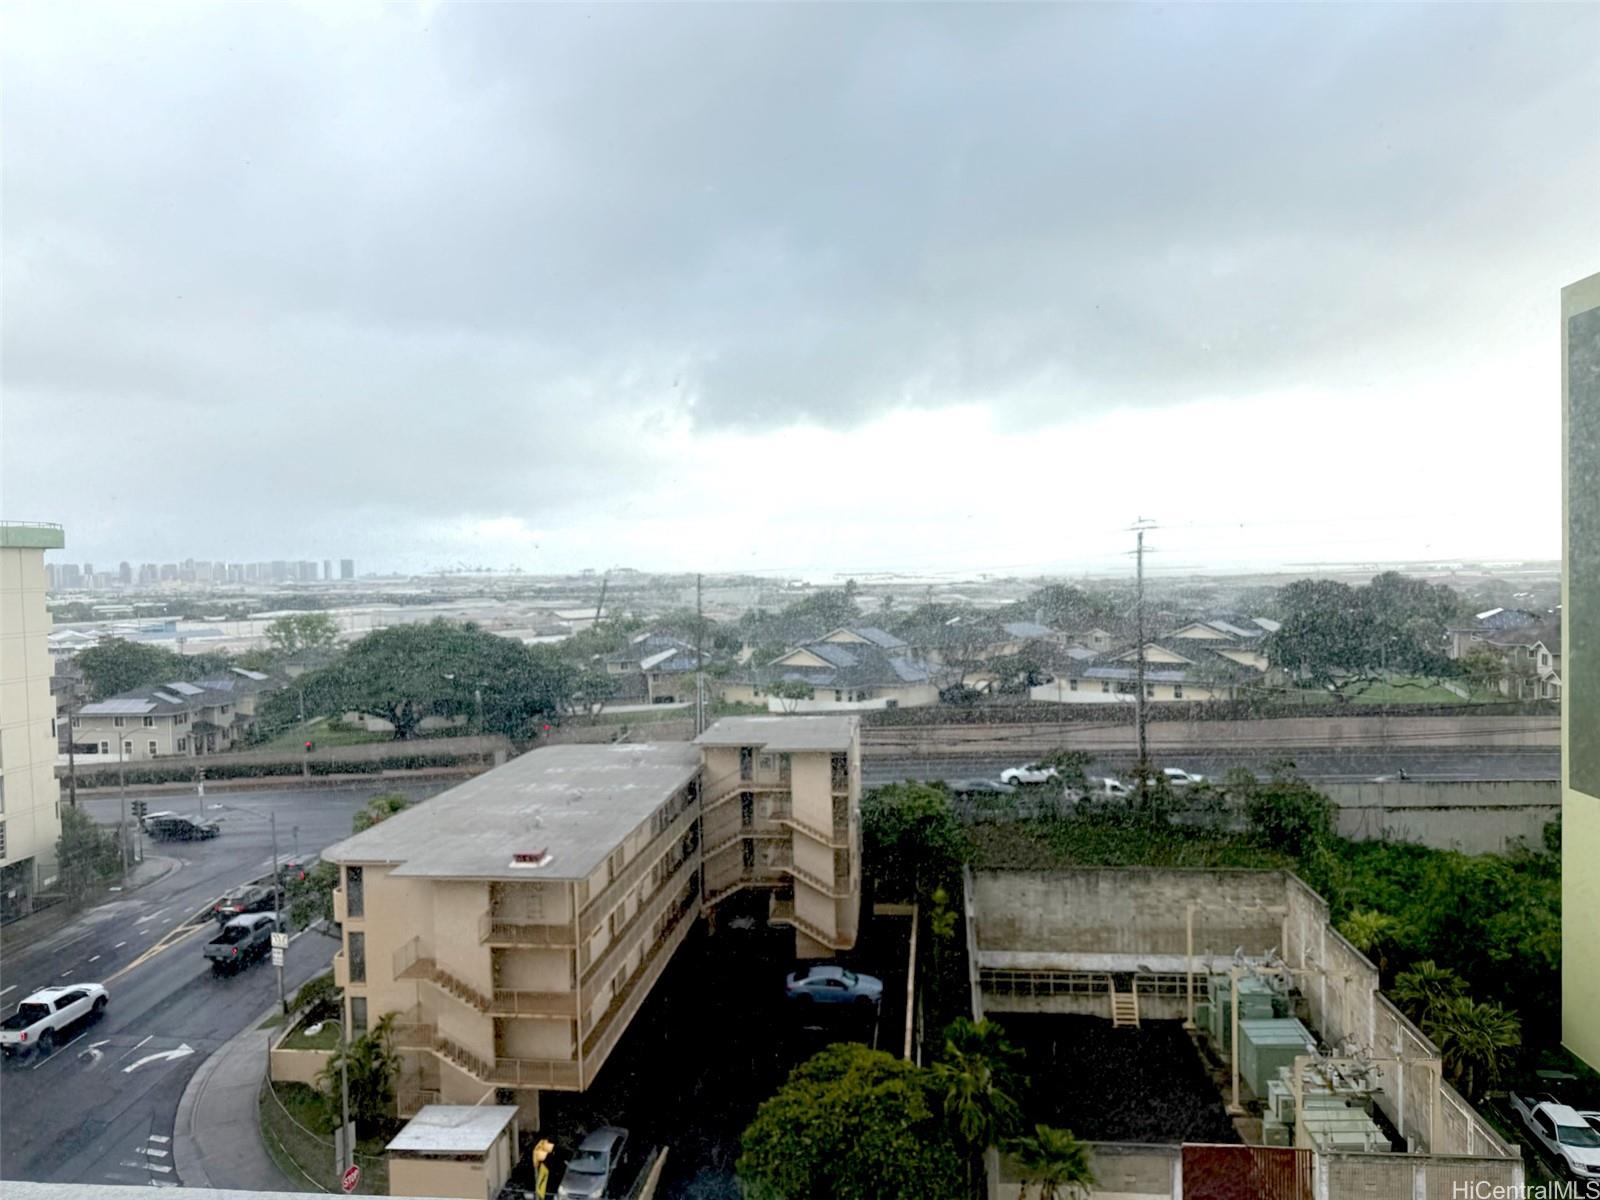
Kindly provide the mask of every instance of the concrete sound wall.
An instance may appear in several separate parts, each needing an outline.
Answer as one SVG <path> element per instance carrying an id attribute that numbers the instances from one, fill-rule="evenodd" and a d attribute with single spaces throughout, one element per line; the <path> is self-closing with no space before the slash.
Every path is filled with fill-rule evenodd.
<path id="1" fill-rule="evenodd" d="M 1338 807 L 1337 830 L 1343 836 L 1364 840 L 1388 839 L 1417 842 L 1431 847 L 1477 853 L 1506 851 L 1518 838 L 1539 847 L 1545 824 L 1561 816 L 1560 784 L 1556 781 L 1409 781 L 1405 782 L 1321 783 L 1316 784 Z"/>

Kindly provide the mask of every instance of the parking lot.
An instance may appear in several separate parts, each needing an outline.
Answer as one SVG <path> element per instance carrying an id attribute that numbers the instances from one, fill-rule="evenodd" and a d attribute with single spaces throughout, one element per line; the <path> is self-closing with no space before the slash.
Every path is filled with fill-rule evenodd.
<path id="1" fill-rule="evenodd" d="M 597 1078 L 585 1094 L 547 1093 L 541 1098 L 542 1135 L 557 1143 L 557 1166 L 586 1131 L 602 1124 L 621 1125 L 630 1135 L 624 1178 L 630 1181 L 652 1146 L 665 1146 L 669 1152 L 658 1196 L 668 1200 L 740 1200 L 734 1173 L 741 1135 L 761 1103 L 781 1085 L 793 1067 L 832 1042 L 854 1039 L 899 1054 L 904 1036 L 906 950 L 910 927 L 904 918 L 869 922 L 857 951 L 834 960 L 883 979 L 885 999 L 876 1020 L 861 1012 L 797 1011 L 785 1001 L 783 979 L 794 968 L 792 931 L 768 928 L 756 899 L 747 918 L 722 919 L 714 937 L 702 925 L 690 935 Z"/>

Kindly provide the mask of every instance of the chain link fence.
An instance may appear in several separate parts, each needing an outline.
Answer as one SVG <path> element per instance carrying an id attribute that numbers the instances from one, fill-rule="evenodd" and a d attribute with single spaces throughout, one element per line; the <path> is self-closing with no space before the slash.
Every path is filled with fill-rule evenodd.
<path id="1" fill-rule="evenodd" d="M 263 1080 L 258 1107 L 263 1138 L 282 1166 L 285 1159 L 293 1168 L 291 1177 L 295 1182 L 306 1181 L 323 1192 L 339 1193 L 341 1189 L 333 1138 L 315 1132 L 295 1118 L 284 1104 L 270 1080 Z M 354 1160 L 362 1172 L 357 1194 L 388 1195 L 387 1157 L 357 1153 Z"/>

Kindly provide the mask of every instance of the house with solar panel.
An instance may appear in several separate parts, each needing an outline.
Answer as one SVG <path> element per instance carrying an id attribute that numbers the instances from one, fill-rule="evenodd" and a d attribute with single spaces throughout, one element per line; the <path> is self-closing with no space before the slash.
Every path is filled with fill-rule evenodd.
<path id="1" fill-rule="evenodd" d="M 105 756 L 114 761 L 146 761 L 150 759 L 220 753 L 234 749 L 253 726 L 261 697 L 282 684 L 265 673 L 234 667 L 218 677 L 192 681 L 175 681 L 133 689 L 97 702 L 86 704 L 71 718 L 72 738 L 78 755 Z"/>
<path id="2" fill-rule="evenodd" d="M 916 654 L 902 639 L 875 627 L 838 628 L 821 637 L 792 647 L 767 663 L 749 663 L 719 683 L 723 701 L 763 705 L 775 713 L 829 713 L 925 706 L 939 703 L 939 682 L 934 664 Z"/>

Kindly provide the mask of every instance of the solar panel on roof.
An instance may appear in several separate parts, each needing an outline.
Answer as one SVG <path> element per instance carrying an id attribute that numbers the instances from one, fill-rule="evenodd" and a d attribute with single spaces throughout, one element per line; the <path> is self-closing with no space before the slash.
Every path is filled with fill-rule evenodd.
<path id="1" fill-rule="evenodd" d="M 167 703 L 182 705 L 184 702 L 182 698 L 160 691 L 154 693 L 155 698 Z"/>
<path id="2" fill-rule="evenodd" d="M 175 682 L 167 685 L 168 689 L 186 695 L 199 695 L 204 690 L 186 682 Z"/>
<path id="3" fill-rule="evenodd" d="M 82 712 L 88 715 L 115 715 L 142 714 L 154 708 L 154 704 L 146 699 L 111 699 L 84 706 Z"/>

